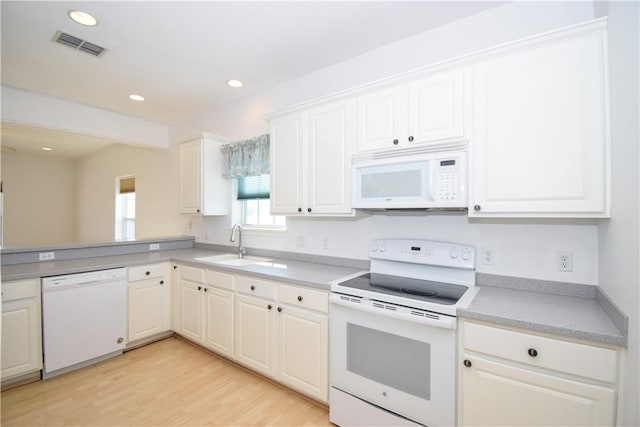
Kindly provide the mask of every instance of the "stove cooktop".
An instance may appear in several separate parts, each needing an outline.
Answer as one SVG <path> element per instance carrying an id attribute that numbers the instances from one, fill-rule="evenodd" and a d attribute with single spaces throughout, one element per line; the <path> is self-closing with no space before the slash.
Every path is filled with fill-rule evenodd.
<path id="1" fill-rule="evenodd" d="M 371 293 L 409 298 L 415 300 L 445 305 L 455 305 L 458 301 L 469 288 L 466 286 L 409 278 L 375 273 L 367 273 L 339 284 L 341 287 L 364 291 L 371 295 Z M 383 295 L 380 299 L 384 299 Z"/>

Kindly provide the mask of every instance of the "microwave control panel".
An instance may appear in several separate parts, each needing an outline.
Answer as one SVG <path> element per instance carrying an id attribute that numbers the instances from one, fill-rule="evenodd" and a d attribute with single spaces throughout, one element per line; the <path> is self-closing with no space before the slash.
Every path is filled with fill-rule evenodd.
<path id="1" fill-rule="evenodd" d="M 459 157 L 448 158 L 436 159 L 435 171 L 436 189 L 435 198 L 438 203 L 452 203 L 460 201 L 465 196 L 461 192 L 460 183 L 462 179 L 461 174 L 461 169 L 463 166 Z"/>

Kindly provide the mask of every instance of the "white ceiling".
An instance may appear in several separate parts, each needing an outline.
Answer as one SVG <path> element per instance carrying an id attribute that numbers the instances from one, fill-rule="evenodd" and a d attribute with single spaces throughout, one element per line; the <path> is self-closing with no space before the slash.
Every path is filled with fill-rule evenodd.
<path id="1" fill-rule="evenodd" d="M 170 125 L 210 108 L 276 85 L 390 43 L 504 3 L 504 1 L 296 1 L 292 2 L 198 1 L 98 1 L 11 1 L 1 0 L 1 36 L 2 84 L 61 98 Z M 51 41 L 58 29 L 108 49 L 102 57 L 98 58 Z M 66 14 L 75 8 L 94 14 L 100 23 L 94 27 L 86 27 L 72 21 Z M 233 78 L 245 81 L 244 88 L 234 89 L 226 85 L 226 81 Z M 147 99 L 141 103 L 127 99 L 130 93 L 140 93 Z"/>

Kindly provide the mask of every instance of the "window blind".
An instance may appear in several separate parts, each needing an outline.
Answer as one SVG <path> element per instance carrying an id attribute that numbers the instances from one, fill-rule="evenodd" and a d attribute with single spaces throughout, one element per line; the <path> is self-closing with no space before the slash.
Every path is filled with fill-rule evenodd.
<path id="1" fill-rule="evenodd" d="M 135 177 L 129 177 L 125 178 L 120 178 L 119 187 L 119 194 L 134 193 L 135 191 Z"/>
<path id="2" fill-rule="evenodd" d="M 238 191 L 237 198 L 238 200 L 257 199 L 269 199 L 270 195 L 270 178 L 268 174 L 267 175 L 263 175 L 244 177 L 238 177 Z"/>

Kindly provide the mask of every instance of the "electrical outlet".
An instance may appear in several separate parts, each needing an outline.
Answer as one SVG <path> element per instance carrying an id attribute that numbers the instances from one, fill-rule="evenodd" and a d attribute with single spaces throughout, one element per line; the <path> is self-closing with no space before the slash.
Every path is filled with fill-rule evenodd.
<path id="1" fill-rule="evenodd" d="M 39 261 L 47 261 L 54 260 L 55 256 L 54 252 L 42 252 L 40 253 L 39 254 Z"/>
<path id="2" fill-rule="evenodd" d="M 299 248 L 304 248 L 305 246 L 305 240 L 304 236 L 297 236 L 296 241 L 296 247 Z"/>
<path id="3" fill-rule="evenodd" d="M 155 244 L 150 244 L 149 246 L 149 250 L 159 250 L 160 246 L 160 244 L 158 243 L 153 243 Z"/>
<path id="4" fill-rule="evenodd" d="M 328 238 L 324 237 L 322 241 L 322 248 L 323 250 L 327 250 L 328 248 Z"/>
<path id="5" fill-rule="evenodd" d="M 573 271 L 573 260 L 571 251 L 558 251 L 556 260 L 557 262 L 557 271 L 569 272 Z"/>
<path id="6" fill-rule="evenodd" d="M 487 265 L 494 265 L 495 255 L 493 249 L 489 248 L 483 248 L 482 251 L 482 264 Z"/>

